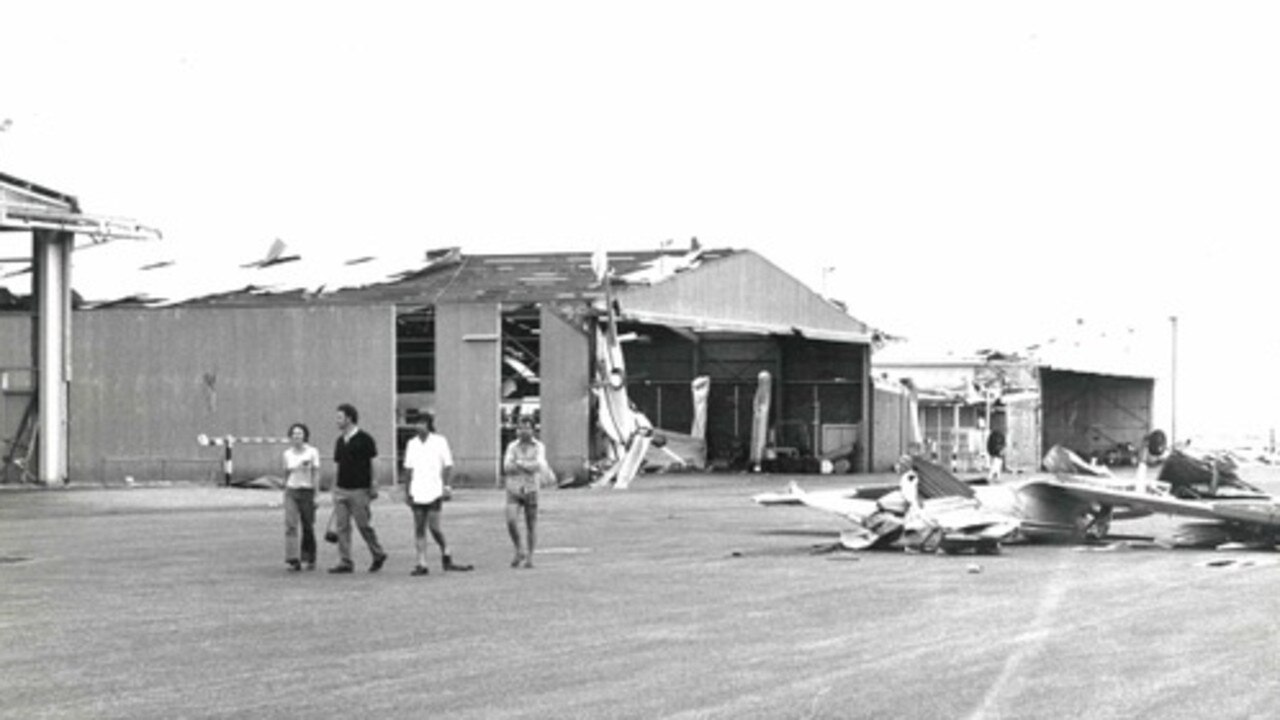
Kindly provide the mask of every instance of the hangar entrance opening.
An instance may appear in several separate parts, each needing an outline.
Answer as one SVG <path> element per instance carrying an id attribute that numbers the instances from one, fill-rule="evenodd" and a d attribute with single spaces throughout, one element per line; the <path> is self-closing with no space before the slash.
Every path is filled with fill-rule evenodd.
<path id="1" fill-rule="evenodd" d="M 1043 368 L 1041 373 L 1043 449 L 1059 444 L 1082 456 L 1110 465 L 1134 465 L 1137 459 L 1137 449 L 1153 427 L 1152 403 L 1154 394 L 1154 379 L 1105 375 Z"/>
<path id="2" fill-rule="evenodd" d="M 407 440 L 415 434 L 415 425 L 424 413 L 435 408 L 436 379 L 435 356 L 435 313 L 433 307 L 407 309 L 398 309 L 396 319 L 396 419 L 397 467 Z"/>
<path id="3" fill-rule="evenodd" d="M 536 431 L 541 428 L 541 311 L 535 304 L 502 309 L 502 337 L 500 383 L 500 411 L 501 425 L 499 458 L 509 442 L 515 438 L 516 424 L 522 416 L 532 416 Z"/>
<path id="4" fill-rule="evenodd" d="M 527 304 L 501 309 L 501 359 L 498 376 L 489 378 L 471 377 L 466 382 L 489 382 L 498 384 L 500 429 L 498 455 L 515 435 L 515 426 L 521 416 L 533 416 L 536 428 L 541 422 L 540 374 L 541 370 L 541 314 L 538 305 Z M 397 449 L 402 452 L 405 443 L 416 432 L 415 427 L 424 413 L 437 409 L 436 318 L 433 307 L 403 308 L 397 312 L 396 397 Z M 441 431 L 451 426 L 449 420 L 442 420 Z"/>
<path id="5" fill-rule="evenodd" d="M 870 396 L 862 386 L 863 346 L 770 335 L 726 332 L 696 333 L 673 327 L 626 323 L 619 326 L 622 333 L 636 338 L 625 344 L 629 397 L 657 428 L 689 433 L 694 415 L 691 382 L 697 376 L 710 377 L 706 429 L 707 459 L 711 467 L 741 469 L 747 465 L 758 376 L 762 370 L 770 372 L 772 397 L 769 413 L 770 447 L 778 455 L 772 469 L 783 472 L 807 470 L 819 458 L 829 456 L 847 461 L 853 468 L 866 450 L 858 446 L 860 425 L 868 414 L 864 400 Z"/>

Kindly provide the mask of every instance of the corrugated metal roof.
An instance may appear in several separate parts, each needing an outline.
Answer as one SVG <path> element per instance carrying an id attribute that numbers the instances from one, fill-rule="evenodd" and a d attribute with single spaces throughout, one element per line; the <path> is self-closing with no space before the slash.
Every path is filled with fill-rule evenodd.
<path id="1" fill-rule="evenodd" d="M 176 247 L 122 246 L 112 253 L 78 252 L 73 256 L 73 285 L 86 306 L 265 305 L 280 303 L 357 303 L 380 302 L 429 305 L 444 302 L 475 302 L 526 303 L 550 300 L 595 299 L 604 294 L 591 267 L 591 253 L 579 252 L 464 255 L 456 247 L 436 250 L 400 250 L 346 259 L 292 255 L 278 241 L 264 258 L 246 263 L 228 256 L 175 258 Z M 674 273 L 687 253 L 682 250 L 616 252 L 609 255 L 615 287 L 654 281 L 652 266 L 667 266 Z M 18 274 L 26 267 L 17 265 L 0 284 L 17 293 L 29 292 L 29 282 Z M 731 249 L 700 251 L 699 262 L 712 262 L 739 252 Z"/>
<path id="2" fill-rule="evenodd" d="M 591 252 L 479 255 L 459 255 L 455 262 L 440 265 L 397 281 L 346 290 L 335 294 L 332 300 L 336 302 L 388 301 L 403 304 L 427 304 L 484 301 L 504 303 L 525 303 L 552 300 L 584 299 L 590 300 L 602 297 L 604 292 L 591 266 Z M 628 276 L 647 267 L 661 258 L 670 258 L 672 262 L 684 255 L 683 251 L 642 251 L 609 254 L 608 260 L 615 276 L 615 286 L 629 284 Z M 722 249 L 702 252 L 703 261 L 712 262 L 737 254 L 736 250 Z"/>
<path id="3" fill-rule="evenodd" d="M 85 306 L 226 306 L 257 307 L 276 304 L 352 304 L 385 303 L 412 306 L 432 306 L 443 303 L 491 302 L 511 305 L 553 301 L 584 301 L 601 311 L 604 294 L 588 252 L 488 254 L 467 255 L 454 248 L 426 251 L 403 250 L 346 260 L 290 254 L 284 244 L 276 240 L 264 257 L 247 263 L 223 256 L 183 260 L 140 246 L 113 253 L 76 252 L 73 283 Z M 613 286 L 624 317 L 642 322 L 683 327 L 706 332 L 737 332 L 791 335 L 838 342 L 869 343 L 874 331 L 755 253 L 730 249 L 703 249 L 696 246 L 690 250 L 618 251 L 607 255 Z"/>

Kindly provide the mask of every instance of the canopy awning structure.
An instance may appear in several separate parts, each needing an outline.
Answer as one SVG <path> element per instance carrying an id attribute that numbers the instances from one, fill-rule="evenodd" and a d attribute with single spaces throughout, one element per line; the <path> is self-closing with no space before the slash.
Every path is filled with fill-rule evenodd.
<path id="1" fill-rule="evenodd" d="M 31 232 L 31 258 L 4 258 L 20 261 L 29 259 L 33 276 L 32 292 L 35 301 L 36 335 L 34 363 L 37 375 L 36 394 L 32 401 L 35 413 L 28 412 L 16 437 L 11 440 L 10 449 L 22 445 L 38 448 L 36 479 L 45 484 L 67 483 L 68 453 L 68 384 L 70 376 L 71 288 L 71 255 L 78 234 L 97 244 L 116 239 L 159 239 L 160 233 L 130 220 L 84 214 L 74 197 L 0 172 L 0 232 Z M 14 454 L 6 451 L 6 459 Z"/>
<path id="2" fill-rule="evenodd" d="M 0 172 L 0 231 L 29 231 L 44 230 L 85 235 L 95 243 L 115 239 L 159 239 L 161 232 L 125 218 L 91 215 L 82 213 L 74 197 L 5 174 Z"/>

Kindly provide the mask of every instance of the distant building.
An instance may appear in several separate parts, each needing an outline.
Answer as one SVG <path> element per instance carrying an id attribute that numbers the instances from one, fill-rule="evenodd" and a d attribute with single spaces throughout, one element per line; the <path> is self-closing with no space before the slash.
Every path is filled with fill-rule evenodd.
<path id="1" fill-rule="evenodd" d="M 1097 462 L 1127 463 L 1153 426 L 1154 377 L 1124 354 L 1089 353 L 1078 348 L 1023 355 L 992 353 L 971 356 L 913 355 L 909 347 L 904 351 L 888 351 L 873 358 L 873 374 L 880 385 L 905 384 L 917 408 L 919 429 L 914 446 L 901 450 L 927 454 L 964 472 L 986 469 L 986 440 L 991 431 L 1001 431 L 1006 437 L 1005 465 L 1012 471 L 1038 471 L 1045 451 L 1058 444 Z M 885 450 L 876 455 L 883 462 Z"/>

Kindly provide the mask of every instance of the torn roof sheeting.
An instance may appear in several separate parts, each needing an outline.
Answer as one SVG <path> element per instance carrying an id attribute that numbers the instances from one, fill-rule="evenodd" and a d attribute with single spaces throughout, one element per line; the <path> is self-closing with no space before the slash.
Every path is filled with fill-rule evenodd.
<path id="1" fill-rule="evenodd" d="M 591 268 L 591 253 L 539 253 L 463 256 L 457 247 L 425 251 L 411 248 L 380 249 L 375 255 L 344 257 L 294 252 L 277 239 L 261 257 L 245 260 L 206 246 L 150 245 L 123 246 L 113 253 L 96 252 L 90 245 L 74 253 L 73 285 L 88 307 L 202 305 L 259 305 L 280 302 L 368 302 L 419 303 L 486 301 L 515 302 L 600 298 L 604 293 Z M 621 252 L 610 255 L 610 264 L 624 276 L 658 265 L 682 266 L 674 259 L 686 254 L 684 250 Z M 20 294 L 29 292 L 29 279 L 17 277 L 0 279 L 0 285 Z M 729 249 L 704 251 L 700 256 L 710 261 L 736 253 Z M 30 264 L 24 262 L 4 271 L 26 271 Z M 620 278 L 614 286 L 628 283 Z"/>
<path id="2" fill-rule="evenodd" d="M 505 304 L 568 301 L 593 301 L 603 297 L 604 292 L 591 267 L 591 253 L 576 252 L 464 255 L 453 249 L 428 252 L 426 261 L 388 263 L 382 256 L 343 268 L 343 275 L 349 281 L 360 268 L 377 269 L 369 275 L 373 282 L 339 288 L 329 285 L 320 288 L 322 295 L 305 299 L 336 303 L 388 303 L 429 306 L 441 303 L 491 302 Z M 617 276 L 642 270 L 662 255 L 674 258 L 685 253 L 669 251 L 638 251 L 609 254 L 609 261 Z M 214 298 L 204 298 L 196 301 L 207 304 L 236 304 L 269 302 L 272 295 L 238 292 Z M 714 262 L 737 254 L 736 250 L 708 250 L 703 253 L 703 262 Z M 626 286 L 622 280 L 615 279 L 615 287 Z M 286 267 L 306 262 L 305 256 L 301 261 L 288 263 Z"/>
<path id="3" fill-rule="evenodd" d="M 250 261 L 218 254 L 215 248 L 186 248 L 205 252 L 205 257 L 175 257 L 173 245 L 162 254 L 142 246 L 125 253 L 76 252 L 73 282 L 85 306 L 258 306 L 277 303 L 387 303 L 430 306 L 440 303 L 493 302 L 505 304 L 576 301 L 590 303 L 603 311 L 604 288 L 598 283 L 589 252 L 462 255 L 456 247 L 430 251 L 399 249 L 366 257 L 340 259 L 293 252 L 278 240 L 263 255 Z M 728 249 L 701 249 L 703 248 L 609 253 L 614 288 L 626 319 L 709 332 L 774 334 L 840 342 L 871 342 L 872 330 L 753 252 Z"/>
<path id="4" fill-rule="evenodd" d="M 347 259 L 302 256 L 289 253 L 283 243 L 276 241 L 265 257 L 244 264 L 226 256 L 176 258 L 128 253 L 109 257 L 94 253 L 76 253 L 73 283 L 90 306 L 132 305 L 161 306 L 239 301 L 248 302 L 290 298 L 310 299 L 348 289 L 395 281 L 408 275 L 429 269 L 434 264 L 456 257 L 456 253 L 424 253 L 419 250 L 397 250 L 375 256 L 363 256 Z"/>
<path id="5" fill-rule="evenodd" d="M 629 285 L 651 285 L 671 279 L 678 273 L 698 267 L 701 263 L 704 252 L 702 248 L 695 245 L 689 252 L 674 257 L 666 254 L 660 254 L 655 258 L 641 263 L 638 268 L 616 276 L 616 281 Z"/>

